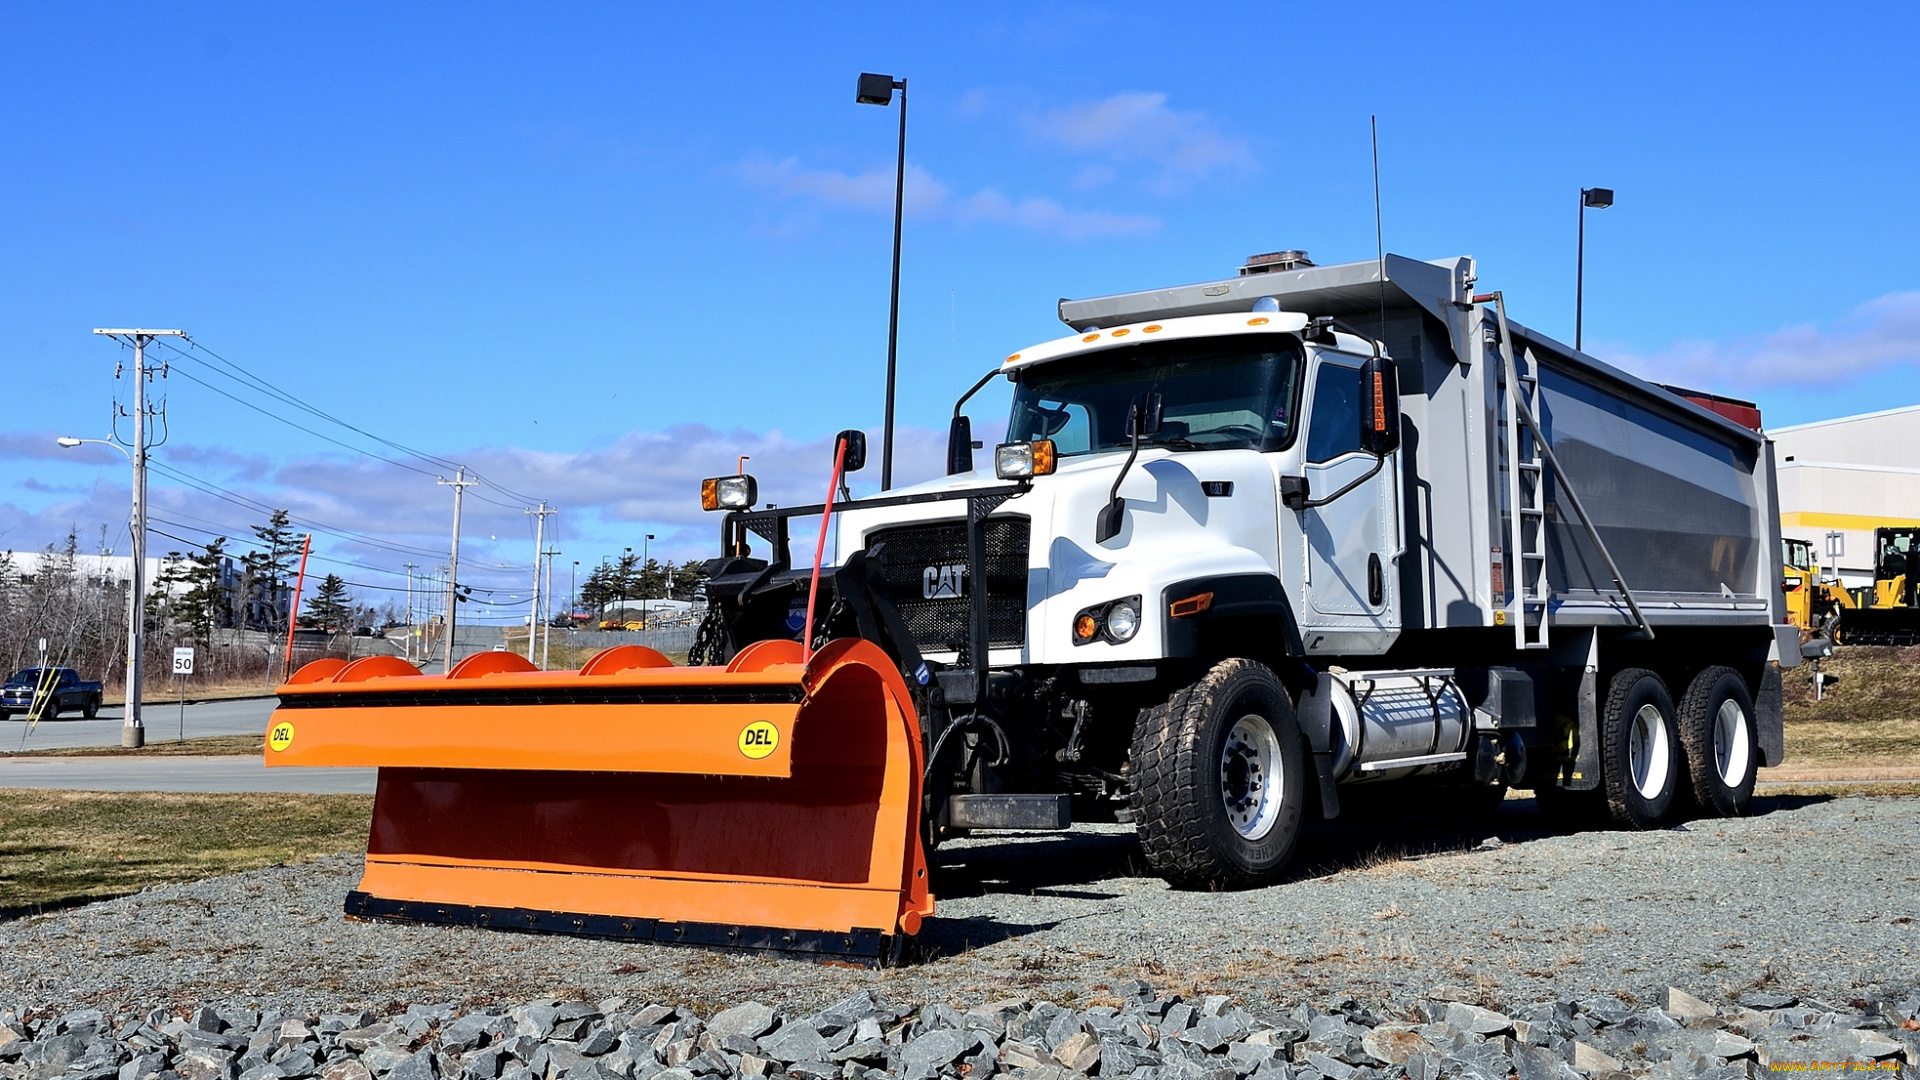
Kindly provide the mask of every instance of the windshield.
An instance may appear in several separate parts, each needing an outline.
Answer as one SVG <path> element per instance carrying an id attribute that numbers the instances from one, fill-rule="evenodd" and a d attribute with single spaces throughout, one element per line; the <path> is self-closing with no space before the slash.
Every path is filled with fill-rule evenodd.
<path id="1" fill-rule="evenodd" d="M 1788 568 L 1802 570 L 1810 569 L 1812 564 L 1811 555 L 1811 547 L 1809 542 L 1793 540 L 1785 540 L 1784 544 L 1785 548 L 1785 563 Z"/>
<path id="2" fill-rule="evenodd" d="M 18 672 L 9 679 L 8 683 L 36 683 L 43 678 L 42 669 L 25 669 Z"/>
<path id="3" fill-rule="evenodd" d="M 1008 436 L 1013 441 L 1052 439 L 1059 455 L 1072 456 L 1127 447 L 1126 420 L 1130 400 L 1145 391 L 1163 395 L 1163 419 L 1159 432 L 1141 442 L 1190 449 L 1278 449 L 1292 438 L 1295 391 L 1301 367 L 1300 351 L 1292 339 L 1273 335 L 1148 343 L 1035 365 L 1019 371 Z"/>

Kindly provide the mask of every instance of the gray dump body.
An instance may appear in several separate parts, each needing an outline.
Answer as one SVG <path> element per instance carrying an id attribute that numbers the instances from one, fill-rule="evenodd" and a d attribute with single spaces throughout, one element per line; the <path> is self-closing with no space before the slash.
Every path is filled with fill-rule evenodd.
<path id="1" fill-rule="evenodd" d="M 1648 624 L 1767 626 L 1785 618 L 1778 586 L 1778 521 L 1771 447 L 1762 435 L 1511 320 L 1505 323 L 1520 384 L 1537 371 L 1540 392 L 1533 406 L 1563 478 L 1546 469 L 1544 548 L 1552 623 L 1571 626 L 1629 626 L 1638 621 L 1565 493 L 1577 495 Z M 1398 369 L 1405 430 L 1402 455 L 1404 547 L 1401 563 L 1404 629 L 1507 625 L 1523 569 L 1509 517 L 1514 491 L 1506 464 L 1512 409 L 1495 305 L 1474 302 L 1474 261 L 1466 257 L 1429 263 L 1388 254 L 1382 264 L 1370 262 L 1244 274 L 1222 281 L 1060 303 L 1060 318 L 1075 329 L 1190 315 L 1247 311 L 1268 296 L 1283 310 L 1337 318 L 1358 334 L 1383 340 Z"/>

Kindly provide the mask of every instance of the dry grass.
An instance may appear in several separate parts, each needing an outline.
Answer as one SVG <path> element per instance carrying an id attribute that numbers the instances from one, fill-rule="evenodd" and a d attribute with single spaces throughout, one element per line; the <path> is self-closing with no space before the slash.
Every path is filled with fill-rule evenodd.
<path id="1" fill-rule="evenodd" d="M 1903 648 L 1857 646 L 1841 648 L 1821 665 L 1822 674 L 1839 677 L 1827 686 L 1822 701 L 1815 703 L 1807 665 L 1783 673 L 1787 764 L 1883 767 L 1920 767 L 1920 647 Z"/>
<path id="2" fill-rule="evenodd" d="M 0 913 L 18 913 L 133 892 L 150 885 L 197 880 L 216 875 L 365 849 L 373 798 L 359 795 L 112 793 L 0 789 Z"/>
<path id="3" fill-rule="evenodd" d="M 0 753 L 0 757 L 163 757 L 186 756 L 264 756 L 264 733 L 200 737 L 184 740 L 171 739 L 152 742 L 141 748 L 133 749 L 114 746 L 56 748 Z"/>
<path id="4" fill-rule="evenodd" d="M 271 687 L 260 679 L 250 678 L 246 680 L 214 682 L 190 681 L 186 687 L 186 699 L 189 704 L 204 701 L 228 700 L 271 696 L 279 682 L 277 678 Z M 153 708 L 179 701 L 178 688 L 171 676 L 162 674 L 143 680 L 142 706 Z M 124 704 L 124 694 L 119 686 L 105 689 L 102 705 L 107 706 L 119 706 Z"/>

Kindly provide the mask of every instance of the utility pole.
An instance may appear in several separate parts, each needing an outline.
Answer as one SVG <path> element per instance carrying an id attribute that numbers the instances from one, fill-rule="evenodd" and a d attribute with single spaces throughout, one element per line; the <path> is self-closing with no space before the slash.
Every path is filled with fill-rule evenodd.
<path id="1" fill-rule="evenodd" d="M 551 604 L 553 565 L 554 556 L 564 553 L 550 547 L 546 552 L 545 600 L 546 608 L 542 620 L 542 656 L 540 664 L 543 671 L 549 668 L 551 638 Z"/>
<path id="2" fill-rule="evenodd" d="M 464 467 L 460 467 L 453 481 L 438 477 L 437 484 L 453 487 L 455 493 L 452 537 L 448 578 L 447 601 L 447 613 L 445 621 L 446 634 L 443 655 L 444 672 L 451 672 L 453 665 L 454 638 L 457 619 L 458 586 L 457 581 L 461 515 L 464 487 L 479 482 L 465 478 Z"/>
<path id="3" fill-rule="evenodd" d="M 529 625 L 528 658 L 531 663 L 535 661 L 536 644 L 540 627 L 540 604 L 543 593 L 541 576 L 544 547 L 544 523 L 547 516 L 558 513 L 558 509 L 550 509 L 543 499 L 537 509 L 529 509 L 524 512 L 536 517 L 536 556 L 533 578 L 533 592 L 530 606 Z"/>
<path id="4" fill-rule="evenodd" d="M 132 464 L 131 578 L 129 591 L 128 652 L 126 672 L 126 702 L 121 741 L 122 747 L 137 748 L 145 745 L 145 729 L 142 721 L 140 697 L 143 671 L 146 522 L 146 483 L 149 440 L 145 384 L 154 371 L 145 364 L 144 349 L 156 337 L 186 337 L 182 330 L 119 329 L 95 328 L 94 334 L 108 336 L 135 349 L 134 380 L 133 436 L 130 456 Z M 159 370 L 164 378 L 165 365 Z"/>
<path id="5" fill-rule="evenodd" d="M 413 658 L 415 613 L 413 596 L 414 572 L 416 564 L 409 562 L 404 564 L 407 572 L 407 611 L 405 656 L 410 662 Z"/>

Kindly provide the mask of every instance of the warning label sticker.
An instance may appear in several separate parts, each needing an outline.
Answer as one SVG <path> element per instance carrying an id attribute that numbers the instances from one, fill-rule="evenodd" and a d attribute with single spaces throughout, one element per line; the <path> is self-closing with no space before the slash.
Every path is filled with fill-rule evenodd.
<path id="1" fill-rule="evenodd" d="M 289 722 L 281 722 L 273 725 L 268 735 L 268 744 L 271 749 L 276 752 L 284 751 L 290 747 L 294 737 L 294 725 Z"/>
<path id="2" fill-rule="evenodd" d="M 761 759 L 770 755 L 777 748 L 779 740 L 779 731 L 775 725 L 766 721 L 756 721 L 746 726 L 740 733 L 738 745 L 741 753 L 751 759 Z"/>

